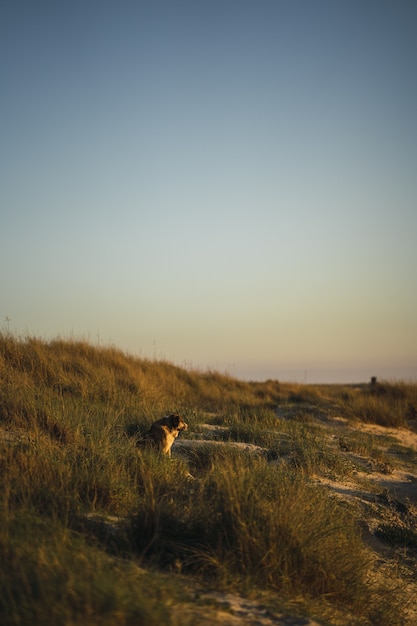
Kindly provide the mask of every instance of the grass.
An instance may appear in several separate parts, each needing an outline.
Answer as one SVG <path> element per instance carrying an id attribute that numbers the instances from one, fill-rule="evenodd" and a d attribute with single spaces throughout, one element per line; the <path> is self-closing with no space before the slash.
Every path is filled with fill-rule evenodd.
<path id="1" fill-rule="evenodd" d="M 3 522 L 0 534 L 0 553 L 2 565 L 0 572 L 0 620 L 3 625 L 44 624 L 62 625 L 73 624 L 97 624 L 158 626 L 162 623 L 170 625 L 169 610 L 159 601 L 160 583 L 155 575 L 147 574 L 144 584 L 144 574 L 132 564 L 110 558 L 101 550 L 87 544 L 85 540 L 58 523 L 44 516 L 40 517 L 28 508 L 15 509 L 12 515 L 3 513 Z"/>
<path id="2" fill-rule="evenodd" d="M 393 546 L 398 546 L 408 548 L 417 549 L 417 532 L 412 528 L 402 526 L 395 524 L 386 523 L 379 526 L 376 531 L 376 536 Z"/>
<path id="3" fill-rule="evenodd" d="M 363 422 L 375 423 L 388 427 L 407 427 L 410 423 L 415 425 L 417 421 L 417 385 L 400 382 L 383 382 L 375 385 L 365 386 L 358 389 L 351 389 L 343 394 L 344 407 L 348 415 Z"/>
<path id="4" fill-rule="evenodd" d="M 134 532 L 138 539 L 138 549 L 151 555 L 164 565 L 181 562 L 183 571 L 189 571 L 222 583 L 228 580 L 234 580 L 249 586 L 257 585 L 286 593 L 303 593 L 314 596 L 331 594 L 342 602 L 350 602 L 356 586 L 363 583 L 367 561 L 357 528 L 345 511 L 305 479 L 303 475 L 269 466 L 265 459 L 252 458 L 232 451 L 214 452 L 211 464 L 207 463 L 193 474 L 199 479 L 192 482 L 190 500 L 190 486 L 185 487 L 170 471 L 162 482 L 146 465 L 143 495 L 133 522 Z"/>
<path id="5" fill-rule="evenodd" d="M 0 559 L 0 622 L 5 625 L 46 624 L 177 624 L 172 606 L 183 600 L 174 578 L 180 574 L 202 585 L 243 591 L 249 595 L 267 592 L 286 601 L 302 597 L 306 606 L 326 606 L 350 615 L 345 624 L 401 624 L 399 603 L 381 585 L 370 584 L 370 554 L 363 542 L 355 514 L 343 504 L 333 499 L 313 481 L 316 475 L 350 475 L 356 468 L 340 451 L 380 454 L 377 439 L 349 436 L 332 446 L 326 430 L 326 417 L 335 410 L 345 417 L 412 427 L 417 396 L 416 385 L 383 384 L 381 389 L 318 386 L 282 385 L 277 381 L 246 383 L 215 372 L 189 371 L 165 362 L 137 359 L 113 348 L 94 347 L 84 342 L 56 340 L 49 343 L 32 337 L 22 339 L 0 333 Z M 172 462 L 149 451 L 137 452 L 134 436 L 167 411 L 180 411 L 190 426 L 190 437 L 196 436 L 206 418 L 222 427 L 217 434 L 220 439 L 252 443 L 266 449 L 266 455 L 255 457 L 230 448 L 208 448 Z M 171 572 L 172 584 L 165 574 Z"/>

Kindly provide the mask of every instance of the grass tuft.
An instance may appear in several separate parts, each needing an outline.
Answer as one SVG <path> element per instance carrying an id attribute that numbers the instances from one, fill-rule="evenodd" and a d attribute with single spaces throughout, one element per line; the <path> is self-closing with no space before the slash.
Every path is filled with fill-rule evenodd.
<path id="1" fill-rule="evenodd" d="M 349 602 L 361 586 L 365 590 L 364 577 L 369 562 L 352 518 L 342 507 L 327 498 L 323 492 L 305 480 L 303 475 L 269 466 L 265 459 L 256 459 L 233 452 L 212 452 L 212 461 L 200 469 L 197 485 L 194 481 L 190 485 L 186 479 L 168 482 L 166 475 L 161 487 L 162 466 L 158 472 L 146 470 L 146 481 L 143 477 L 141 504 L 132 522 L 139 552 L 152 554 L 155 559 L 165 565 L 180 561 L 185 569 L 214 579 L 218 582 L 233 579 L 246 584 L 256 584 L 287 593 L 302 592 L 313 596 L 330 594 L 341 602 Z"/>

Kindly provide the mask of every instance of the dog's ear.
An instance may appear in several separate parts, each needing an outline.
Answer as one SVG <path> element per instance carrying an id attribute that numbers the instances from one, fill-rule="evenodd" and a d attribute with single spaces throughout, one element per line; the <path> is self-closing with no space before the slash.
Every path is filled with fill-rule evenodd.
<path id="1" fill-rule="evenodd" d="M 171 427 L 174 428 L 178 428 L 179 424 L 180 424 L 181 420 L 180 416 L 172 414 L 171 416 L 170 414 L 170 419 Z"/>

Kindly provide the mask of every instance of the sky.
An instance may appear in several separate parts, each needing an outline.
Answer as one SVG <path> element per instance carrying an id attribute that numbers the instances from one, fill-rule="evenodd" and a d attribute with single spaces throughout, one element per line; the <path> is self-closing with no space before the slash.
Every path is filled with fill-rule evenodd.
<path id="1" fill-rule="evenodd" d="M 193 368 L 218 370 L 244 379 L 307 382 L 367 382 L 373 375 L 386 379 L 417 380 L 417 1 L 407 0 L 0 0 L 0 329 L 22 336 L 74 338 L 117 347 L 136 356 L 164 359 Z"/>

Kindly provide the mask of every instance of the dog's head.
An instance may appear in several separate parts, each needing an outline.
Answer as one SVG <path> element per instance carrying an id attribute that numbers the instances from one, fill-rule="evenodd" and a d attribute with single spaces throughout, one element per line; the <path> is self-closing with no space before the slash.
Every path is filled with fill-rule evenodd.
<path id="1" fill-rule="evenodd" d="M 184 422 L 182 418 L 178 415 L 174 414 L 170 414 L 172 415 L 167 416 L 166 420 L 171 430 L 173 430 L 184 431 L 188 429 L 188 424 Z"/>

